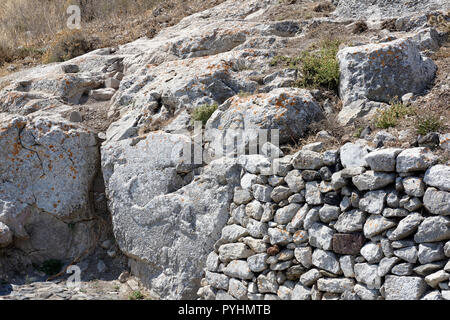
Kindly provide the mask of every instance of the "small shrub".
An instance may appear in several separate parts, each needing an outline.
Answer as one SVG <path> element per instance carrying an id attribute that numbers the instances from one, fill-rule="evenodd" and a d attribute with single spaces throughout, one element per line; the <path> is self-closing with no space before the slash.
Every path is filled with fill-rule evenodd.
<path id="1" fill-rule="evenodd" d="M 385 129 L 391 127 L 395 127 L 400 119 L 413 112 L 411 108 L 404 104 L 397 101 L 392 101 L 390 107 L 386 109 L 379 111 L 376 117 L 375 125 L 376 127 Z"/>
<path id="2" fill-rule="evenodd" d="M 55 38 L 51 43 L 49 48 L 46 52 L 43 58 L 43 63 L 61 62 L 66 61 L 89 52 L 92 48 L 89 42 L 84 36 L 82 32 L 78 30 L 72 30 L 70 31 L 63 31 L 57 34 Z"/>
<path id="3" fill-rule="evenodd" d="M 421 117 L 420 117 L 417 122 L 416 128 L 418 133 L 419 134 L 423 136 L 431 132 L 438 132 L 443 126 L 443 124 L 437 116 L 433 115 L 426 115 Z"/>
<path id="4" fill-rule="evenodd" d="M 338 61 L 336 57 L 340 42 L 338 41 L 324 41 L 319 47 L 317 51 L 309 52 L 307 51 L 302 53 L 300 57 L 301 65 L 300 69 L 302 77 L 298 82 L 299 87 L 314 87 L 312 88 L 323 87 L 332 90 L 337 90 L 339 83 L 339 78 L 340 74 Z"/>
<path id="5" fill-rule="evenodd" d="M 200 121 L 205 125 L 213 113 L 217 110 L 218 106 L 217 104 L 210 105 L 206 104 L 202 105 L 195 108 L 192 115 L 192 119 L 195 121 Z"/>
<path id="6" fill-rule="evenodd" d="M 280 65 L 291 68 L 292 69 L 296 69 L 300 63 L 301 61 L 300 57 L 294 57 L 280 56 L 276 56 L 269 62 L 270 66 L 276 66 Z"/>
<path id="7" fill-rule="evenodd" d="M 138 290 L 134 291 L 130 294 L 129 299 L 130 300 L 142 300 L 146 297 Z"/>
<path id="8" fill-rule="evenodd" d="M 56 274 L 60 272 L 63 266 L 63 264 L 61 261 L 53 259 L 51 259 L 46 261 L 40 266 L 36 266 L 35 264 L 35 268 L 39 271 L 44 272 L 46 275 L 51 276 Z"/>
<path id="9" fill-rule="evenodd" d="M 1 43 L 0 44 L 0 66 L 1 66 L 5 63 L 10 62 L 14 59 L 11 48 L 5 44 Z"/>

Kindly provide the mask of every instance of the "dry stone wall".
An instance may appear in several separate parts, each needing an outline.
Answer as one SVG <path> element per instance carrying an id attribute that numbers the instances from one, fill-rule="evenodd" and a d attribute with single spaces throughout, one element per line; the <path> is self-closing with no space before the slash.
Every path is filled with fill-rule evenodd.
<path id="1" fill-rule="evenodd" d="M 234 202 L 230 208 L 230 218 L 212 252 L 208 256 L 201 287 L 198 292 L 199 299 L 282 300 L 373 300 L 381 299 L 434 300 L 449 299 L 450 255 L 450 167 L 438 163 L 438 159 L 430 150 L 423 148 L 400 149 L 394 148 L 372 149 L 361 141 L 346 144 L 339 149 L 324 151 L 321 143 L 308 145 L 293 155 L 274 160 L 277 165 L 272 175 L 263 175 L 259 169 L 268 160 L 259 155 L 245 156 L 241 177 L 241 186 L 234 189 Z"/>

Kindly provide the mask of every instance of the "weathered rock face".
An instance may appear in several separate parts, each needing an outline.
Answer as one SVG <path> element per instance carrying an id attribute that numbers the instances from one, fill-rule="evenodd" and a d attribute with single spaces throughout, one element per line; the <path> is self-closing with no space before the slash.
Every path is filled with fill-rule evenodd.
<path id="1" fill-rule="evenodd" d="M 311 95 L 308 90 L 288 88 L 280 88 L 266 93 L 262 93 L 241 98 L 236 96 L 226 101 L 211 117 L 206 125 L 205 140 L 211 142 L 210 146 L 215 153 L 220 153 L 225 154 L 236 152 L 236 149 L 228 145 L 234 145 L 234 139 L 238 139 L 243 142 L 240 148 L 248 148 L 249 144 L 253 143 L 258 145 L 258 130 L 279 130 L 279 142 L 283 144 L 293 139 L 302 137 L 311 123 L 321 119 L 323 116 L 320 108 Z"/>
<path id="2" fill-rule="evenodd" d="M 203 174 L 192 182 L 189 178 L 189 169 L 182 165 L 181 152 L 188 138 L 182 135 L 174 135 L 163 133 L 150 133 L 146 139 L 130 146 L 130 140 L 123 140 L 112 145 L 107 144 L 102 147 L 102 163 L 116 238 L 121 250 L 134 260 L 131 268 L 157 296 L 167 299 L 192 299 L 198 288 L 206 257 L 218 238 L 228 219 L 229 206 L 233 199 L 233 189 L 239 181 L 240 168 L 236 160 L 226 159 L 215 161 L 205 168 Z M 187 182 L 191 183 L 182 188 Z"/>
<path id="3" fill-rule="evenodd" d="M 372 115 L 377 106 L 375 103 L 371 105 L 369 101 L 388 103 L 396 97 L 401 97 L 405 94 L 411 92 L 417 94 L 421 93 L 433 79 L 437 68 L 433 61 L 423 56 L 413 41 L 406 39 L 401 39 L 390 42 L 354 47 L 350 47 L 340 50 L 337 55 L 341 72 L 339 90 L 344 107 L 339 116 L 339 121 L 345 123 L 364 116 Z"/>
<path id="4" fill-rule="evenodd" d="M 436 290 L 445 291 L 449 276 L 445 266 L 447 262 L 446 247 L 450 237 L 449 221 L 446 210 L 445 195 L 435 195 L 436 192 L 448 193 L 431 186 L 427 183 L 446 189 L 434 176 L 433 172 L 446 172 L 446 166 L 433 165 L 435 161 L 429 150 L 417 148 L 403 150 L 391 148 L 374 150 L 363 144 L 347 144 L 340 149 L 340 156 L 326 166 L 324 158 L 333 151 L 307 146 L 294 155 L 281 158 L 279 163 L 290 163 L 283 175 L 265 176 L 256 169 L 256 163 L 263 163 L 261 156 L 247 156 L 253 160 L 246 163 L 241 174 L 241 188 L 234 189 L 241 196 L 235 197 L 227 227 L 223 229 L 222 238 L 215 245 L 210 257 L 221 257 L 222 266 L 213 266 L 214 272 L 228 277 L 228 281 L 237 280 L 243 283 L 241 296 L 251 300 L 272 298 L 309 300 L 326 299 L 331 295 L 336 299 L 346 300 L 350 297 L 364 300 L 393 299 L 417 300 L 424 298 Z M 221 298 L 224 290 L 232 296 L 232 290 L 223 288 L 226 279 L 218 283 L 207 274 L 197 295 L 202 299 Z M 339 188 L 326 188 L 330 176 L 313 175 L 327 170 L 332 171 L 331 184 L 341 176 Z M 270 215 L 263 214 L 262 203 L 272 208 Z M 248 190 L 243 203 L 241 194 L 244 189 Z M 250 189 L 247 185 L 251 177 L 254 187 Z M 330 204 L 330 199 L 338 199 L 337 204 Z M 276 181 L 276 187 L 272 186 L 270 181 Z M 287 196 L 281 197 L 282 192 L 288 192 Z M 365 171 L 368 166 L 374 170 Z"/>
<path id="5" fill-rule="evenodd" d="M 361 19 L 361 18 L 369 20 L 380 20 L 390 18 L 397 18 L 408 15 L 415 14 L 419 12 L 423 13 L 434 10 L 444 10 L 450 6 L 446 1 L 438 0 L 424 0 L 426 1 L 416 0 L 412 1 L 406 0 L 393 1 L 385 0 L 339 0 L 336 10 L 333 14 L 341 18 Z"/>
<path id="6" fill-rule="evenodd" d="M 93 223 L 94 218 L 90 206 L 89 193 L 93 179 L 97 172 L 99 156 L 97 142 L 94 134 L 73 125 L 56 116 L 52 118 L 45 117 L 26 117 L 1 114 L 0 119 L 0 175 L 0 221 L 7 226 L 13 236 L 15 246 L 24 252 L 30 260 L 38 263 L 48 259 L 68 259 L 77 257 L 94 244 Z"/>

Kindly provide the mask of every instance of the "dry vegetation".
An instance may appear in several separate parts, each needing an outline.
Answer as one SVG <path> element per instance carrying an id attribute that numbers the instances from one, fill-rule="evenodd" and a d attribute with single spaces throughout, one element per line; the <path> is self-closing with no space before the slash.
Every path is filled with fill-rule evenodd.
<path id="1" fill-rule="evenodd" d="M 90 50 L 123 44 L 145 36 L 153 38 L 162 28 L 173 25 L 180 21 L 183 17 L 219 4 L 224 0 L 81 0 L 0 0 L 0 74 L 5 73 L 8 66 L 15 65 L 7 69 L 12 69 L 35 65 L 44 62 L 49 62 L 67 59 Z M 71 32 L 66 26 L 69 16 L 66 12 L 69 5 L 79 5 L 81 9 L 82 26 L 82 33 Z M 65 43 L 70 43 L 71 39 L 75 39 L 80 44 L 73 53 L 69 52 L 71 48 L 64 47 Z M 48 51 L 56 46 L 61 48 L 54 53 Z"/>

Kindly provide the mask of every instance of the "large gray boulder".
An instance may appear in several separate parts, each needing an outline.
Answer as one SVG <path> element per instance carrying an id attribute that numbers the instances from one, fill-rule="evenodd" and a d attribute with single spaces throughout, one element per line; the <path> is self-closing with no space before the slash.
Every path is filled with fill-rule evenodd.
<path id="1" fill-rule="evenodd" d="M 190 175 L 183 164 L 182 150 L 188 138 L 181 135 L 173 135 L 159 132 L 150 134 L 143 140 L 134 145 L 130 145 L 130 139 L 104 145 L 102 149 L 102 164 L 109 203 L 116 240 L 122 252 L 133 259 L 132 270 L 152 291 L 157 296 L 164 299 L 193 299 L 200 285 L 200 281 L 207 256 L 212 250 L 214 244 L 220 237 L 222 230 L 229 218 L 230 205 L 233 200 L 233 189 L 239 185 L 241 168 L 235 159 L 218 159 L 203 169 L 203 173 L 192 182 L 182 178 Z"/>
<path id="2" fill-rule="evenodd" d="M 396 97 L 401 97 L 405 94 L 411 92 L 417 94 L 421 94 L 434 78 L 437 68 L 433 61 L 423 56 L 413 41 L 406 39 L 399 39 L 390 42 L 345 48 L 339 51 L 337 55 L 341 73 L 340 78 L 339 93 L 344 105 L 343 109 L 340 113 L 338 119 L 342 123 L 347 123 L 359 117 L 373 115 L 376 108 L 379 104 L 370 105 L 369 101 L 388 103 Z"/>
<path id="3" fill-rule="evenodd" d="M 234 140 L 242 141 L 242 148 L 248 148 L 250 144 L 257 145 L 261 137 L 258 130 L 268 130 L 267 135 L 269 140 L 271 135 L 270 130 L 279 130 L 279 140 L 281 144 L 300 138 L 304 135 L 310 124 L 323 118 L 322 110 L 312 96 L 309 91 L 303 89 L 289 88 L 279 88 L 266 93 L 261 93 L 245 97 L 234 96 L 225 102 L 211 117 L 206 125 L 205 140 L 210 142 L 210 147 L 215 154 L 227 154 L 237 152 Z"/>
<path id="4" fill-rule="evenodd" d="M 98 169 L 99 152 L 96 139 L 94 134 L 67 122 L 57 116 L 52 117 L 28 117 L 0 114 L 0 204 L 0 223 L 5 224 L 13 235 L 15 247 L 23 251 L 31 262 L 40 263 L 49 259 L 72 259 L 79 256 L 95 244 L 95 235 L 91 229 L 95 223 L 89 200 L 90 187 Z"/>
<path id="5" fill-rule="evenodd" d="M 449 8 L 450 6 L 448 2 L 444 0 L 398 0 L 394 1 L 388 0 L 339 0 L 336 10 L 334 13 L 337 17 L 344 19 L 356 19 L 379 20 L 390 18 L 397 18 L 408 15 L 415 14 L 419 12 L 425 13 L 434 10 L 444 10 Z"/>

